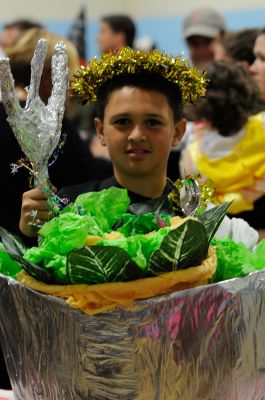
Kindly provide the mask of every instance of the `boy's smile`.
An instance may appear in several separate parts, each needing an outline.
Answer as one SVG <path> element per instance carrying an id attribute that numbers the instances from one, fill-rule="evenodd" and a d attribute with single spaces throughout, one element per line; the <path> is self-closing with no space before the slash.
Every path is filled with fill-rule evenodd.
<path id="1" fill-rule="evenodd" d="M 123 181 L 133 177 L 144 178 L 156 176 L 164 181 L 166 177 L 166 173 L 168 157 L 172 147 L 178 144 L 185 130 L 185 120 L 174 123 L 173 113 L 166 96 L 156 91 L 152 91 L 140 88 L 126 86 L 112 92 L 105 109 L 104 120 L 96 119 L 96 128 L 102 145 L 107 145 L 108 150 L 114 166 L 115 175 L 118 180 L 121 175 Z"/>
<path id="2" fill-rule="evenodd" d="M 125 152 L 129 155 L 127 156 L 133 160 L 142 160 L 146 155 L 152 153 L 148 149 L 136 146 L 132 146 L 134 147 L 131 147 Z"/>

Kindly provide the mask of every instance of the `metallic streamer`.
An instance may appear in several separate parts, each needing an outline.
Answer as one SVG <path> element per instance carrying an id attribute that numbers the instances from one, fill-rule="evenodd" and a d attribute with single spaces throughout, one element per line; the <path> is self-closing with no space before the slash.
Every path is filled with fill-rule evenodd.
<path id="1" fill-rule="evenodd" d="M 130 74 L 140 74 L 148 72 L 155 75 L 153 77 L 159 76 L 172 83 L 177 85 L 181 93 L 183 104 L 191 103 L 195 103 L 200 96 L 204 96 L 206 92 L 206 73 L 202 73 L 195 67 L 191 67 L 188 61 L 180 57 L 168 57 L 166 53 L 155 50 L 150 54 L 143 51 L 124 48 L 115 53 L 103 54 L 101 59 L 93 58 L 87 67 L 82 66 L 77 73 L 71 86 L 75 95 L 79 97 L 82 103 L 90 102 L 91 103 L 97 103 L 99 90 L 106 82 L 118 76 Z"/>
<path id="2" fill-rule="evenodd" d="M 265 270 L 246 277 L 178 292 L 144 301 L 137 301 L 132 309 L 119 309 L 94 316 L 89 316 L 68 307 L 64 300 L 40 294 L 7 277 L 0 276 L 0 336 L 13 388 L 17 399 L 51 400 L 186 400 L 264 400 L 265 386 L 265 349 L 264 342 L 265 320 Z"/>
<path id="3" fill-rule="evenodd" d="M 38 43 L 31 62 L 31 79 L 26 104 L 24 109 L 21 108 L 15 91 L 14 82 L 10 68 L 9 60 L 6 58 L 0 60 L 0 81 L 2 96 L 2 100 L 8 116 L 8 121 L 19 144 L 22 150 L 30 162 L 32 167 L 35 186 L 43 188 L 49 187 L 48 162 L 58 144 L 60 138 L 62 121 L 64 110 L 64 105 L 68 83 L 68 78 L 67 57 L 66 48 L 63 42 L 57 43 L 55 47 L 52 59 L 52 80 L 53 86 L 51 95 L 46 106 L 40 98 L 39 94 L 39 90 L 44 63 L 47 50 L 47 40 L 41 39 Z"/>

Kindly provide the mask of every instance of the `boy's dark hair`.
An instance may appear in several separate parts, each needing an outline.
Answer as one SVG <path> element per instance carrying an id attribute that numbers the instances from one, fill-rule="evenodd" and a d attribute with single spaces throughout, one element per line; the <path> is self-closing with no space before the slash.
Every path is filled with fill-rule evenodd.
<path id="1" fill-rule="evenodd" d="M 145 89 L 149 91 L 156 91 L 162 94 L 166 97 L 171 108 L 173 112 L 174 121 L 176 122 L 182 118 L 183 112 L 182 98 L 180 90 L 178 86 L 168 81 L 159 75 L 157 75 L 146 72 L 147 73 L 135 74 L 136 75 L 131 74 L 119 76 L 115 76 L 112 80 L 107 81 L 101 88 L 98 93 L 97 112 L 98 117 L 103 120 L 105 108 L 107 105 L 111 95 L 114 91 L 120 89 L 125 86 Z"/>
<path id="2" fill-rule="evenodd" d="M 23 19 L 17 19 L 19 20 L 15 20 L 5 25 L 4 24 L 4 29 L 7 29 L 16 28 L 21 31 L 25 31 L 34 28 L 43 28 L 43 25 L 35 21 Z"/>
<path id="3" fill-rule="evenodd" d="M 120 33 L 120 32 L 124 33 L 126 42 L 124 46 L 133 47 L 133 44 L 136 32 L 136 28 L 134 23 L 132 19 L 129 17 L 125 15 L 109 15 L 111 16 L 106 16 L 101 19 L 102 22 L 104 22 L 109 25 L 112 30 L 116 33 Z"/>
<path id="4" fill-rule="evenodd" d="M 222 39 L 222 43 L 227 53 L 230 58 L 236 61 L 246 61 L 250 66 L 254 62 L 255 58 L 253 51 L 256 39 L 259 33 L 259 29 L 245 29 L 239 31 L 226 33 Z"/>
<path id="5" fill-rule="evenodd" d="M 212 126 L 217 129 L 222 136 L 231 136 L 239 131 L 247 121 L 248 117 L 256 113 L 258 109 L 258 105 L 259 91 L 253 79 L 249 73 L 242 65 L 229 61 L 218 61 L 210 64 L 207 68 L 207 77 L 209 81 L 205 98 L 199 101 L 197 108 L 200 117 L 211 123 Z"/>

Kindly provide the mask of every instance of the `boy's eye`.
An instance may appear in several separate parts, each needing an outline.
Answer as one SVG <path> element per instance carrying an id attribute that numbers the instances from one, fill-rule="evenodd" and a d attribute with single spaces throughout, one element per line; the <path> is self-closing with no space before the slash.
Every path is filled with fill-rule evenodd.
<path id="1" fill-rule="evenodd" d="M 157 120 L 159 119 L 149 118 L 151 119 L 146 120 L 145 124 L 148 126 L 156 126 L 161 125 L 161 121 Z"/>
<path id="2" fill-rule="evenodd" d="M 116 120 L 113 122 L 117 125 L 123 126 L 127 126 L 131 123 L 130 119 L 126 118 L 120 118 Z"/>

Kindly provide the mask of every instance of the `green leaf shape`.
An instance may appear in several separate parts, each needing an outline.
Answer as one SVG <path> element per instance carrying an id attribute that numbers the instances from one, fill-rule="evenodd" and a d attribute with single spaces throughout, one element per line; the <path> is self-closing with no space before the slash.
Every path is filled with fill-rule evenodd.
<path id="1" fill-rule="evenodd" d="M 79 195 L 75 201 L 73 205 L 74 210 L 78 210 L 94 217 L 95 217 L 97 224 L 99 225 L 103 232 L 109 231 L 113 225 L 116 219 L 117 215 L 121 214 L 126 213 L 128 207 L 130 203 L 130 199 L 128 193 L 126 189 L 111 187 L 111 188 L 103 190 L 99 192 L 91 192 Z"/>
<path id="2" fill-rule="evenodd" d="M 49 283 L 56 281 L 56 278 L 50 273 L 43 268 L 37 265 L 36 266 L 22 257 L 31 249 L 27 249 L 21 239 L 15 235 L 12 234 L 8 231 L 2 227 L 0 227 L 0 234 L 2 241 L 0 249 L 0 271 L 8 276 L 15 277 L 18 272 L 22 269 L 26 270 L 30 274 L 38 279 L 43 281 Z"/>
<path id="3" fill-rule="evenodd" d="M 0 273 L 1 273 L 6 276 L 13 277 L 11 278 L 16 278 L 17 273 L 21 271 L 21 267 L 16 261 L 12 259 L 5 249 L 3 244 L 1 242 L 0 245 Z"/>
<path id="4" fill-rule="evenodd" d="M 171 228 L 167 227 L 166 228 L 162 228 L 148 237 L 142 234 L 133 235 L 127 238 L 126 237 L 118 239 L 112 240 L 106 240 L 104 239 L 97 243 L 98 246 L 109 246 L 116 247 L 120 248 L 126 252 L 138 266 L 142 269 L 147 269 L 150 257 L 153 252 L 158 249 L 164 237 Z"/>
<path id="5" fill-rule="evenodd" d="M 74 249 L 81 247 L 84 245 L 89 229 L 95 225 L 94 219 L 89 216 L 85 215 L 84 216 L 72 213 L 65 213 L 55 218 L 44 224 L 39 233 L 45 238 L 43 243 L 42 243 L 41 247 L 49 251 L 63 255 L 67 254 Z"/>
<path id="6" fill-rule="evenodd" d="M 38 265 L 45 269 L 49 269 L 51 273 L 55 274 L 55 278 L 57 278 L 62 282 L 67 282 L 66 277 L 66 256 L 58 254 L 52 251 L 50 251 L 42 247 L 32 247 L 25 253 L 24 258 L 29 262 L 34 265 Z"/>
<path id="7" fill-rule="evenodd" d="M 162 213 L 168 215 L 174 215 L 174 212 L 169 201 L 168 196 L 169 195 L 164 195 L 157 199 L 149 199 L 138 203 L 134 203 L 130 204 L 127 211 L 135 215 L 141 215 L 146 214 L 152 212 L 158 213 Z"/>
<path id="8" fill-rule="evenodd" d="M 132 260 L 126 252 L 119 248 L 110 246 L 106 247 L 100 246 L 90 246 L 92 247 L 87 247 L 73 251 L 68 255 L 67 262 L 67 268 L 66 266 L 68 280 L 72 283 L 81 283 L 92 284 L 108 282 L 127 281 L 137 279 L 143 276 L 142 270 Z"/>
<path id="9" fill-rule="evenodd" d="M 251 273 L 265 268 L 265 239 L 259 242 L 254 251 L 249 251 L 245 244 L 241 243 L 237 243 L 233 241 L 229 238 L 225 238 L 219 239 L 214 238 L 210 244 L 216 246 L 216 248 L 218 263 L 215 278 L 215 282 L 221 281 L 238 277 L 243 277 Z"/>
<path id="10" fill-rule="evenodd" d="M 18 255 L 12 255 L 11 257 L 30 275 L 37 279 L 37 280 L 50 284 L 58 284 L 65 283 L 65 281 L 63 281 L 57 278 L 53 273 L 46 269 L 40 266 L 34 264 L 29 261 Z"/>
<path id="11" fill-rule="evenodd" d="M 156 231 L 160 229 L 159 222 L 163 222 L 166 226 L 170 226 L 170 216 L 165 214 L 148 213 L 141 215 L 135 215 L 128 213 L 121 215 L 117 218 L 120 223 L 122 223 L 122 226 L 116 229 L 118 231 L 122 233 L 127 237 L 137 234 L 145 234 L 151 232 L 155 230 Z"/>
<path id="12" fill-rule="evenodd" d="M 208 249 L 208 240 L 206 231 L 203 225 L 199 222 L 193 220 L 189 220 L 175 229 L 170 231 L 164 238 L 159 249 L 151 255 L 149 266 L 149 271 L 155 275 L 171 271 L 188 268 L 189 267 L 198 265 L 207 257 Z"/>
<path id="13" fill-rule="evenodd" d="M 254 266 L 256 270 L 260 270 L 265 268 L 265 239 L 263 239 L 256 245 L 255 250 L 251 255 L 251 262 L 253 266 Z"/>
<path id="14" fill-rule="evenodd" d="M 15 255 L 21 256 L 26 252 L 27 248 L 25 244 L 23 242 L 19 237 L 15 235 L 10 233 L 9 231 L 2 227 L 0 227 L 0 235 L 3 245 L 5 249 L 10 255 L 14 254 Z"/>
<path id="15" fill-rule="evenodd" d="M 199 220 L 204 226 L 206 230 L 209 244 L 214 236 L 220 225 L 225 216 L 228 209 L 231 204 L 231 202 L 229 203 L 224 203 L 221 205 L 210 209 L 203 212 L 198 216 Z"/>

